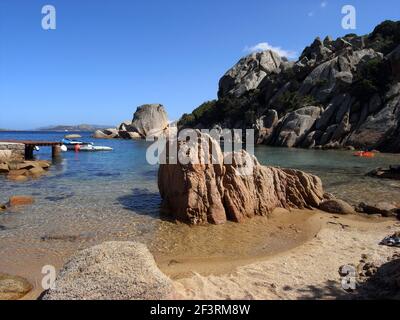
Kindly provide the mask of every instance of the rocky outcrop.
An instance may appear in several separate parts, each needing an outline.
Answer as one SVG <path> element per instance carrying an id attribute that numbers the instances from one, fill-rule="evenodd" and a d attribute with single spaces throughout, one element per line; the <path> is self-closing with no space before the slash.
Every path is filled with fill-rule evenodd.
<path id="1" fill-rule="evenodd" d="M 388 55 L 388 61 L 389 59 L 392 74 L 394 75 L 396 79 L 400 81 L 400 44 L 397 48 Z"/>
<path id="2" fill-rule="evenodd" d="M 100 139 L 113 139 L 117 138 L 126 139 L 136 139 L 157 138 L 164 134 L 169 125 L 167 113 L 161 104 L 149 104 L 138 107 L 131 122 L 127 121 L 122 123 L 115 129 L 112 128 L 104 130 L 96 130 L 93 137 Z"/>
<path id="3" fill-rule="evenodd" d="M 261 166 L 255 157 L 242 150 L 241 152 L 223 154 L 219 144 L 206 134 L 196 131 L 199 141 L 207 141 L 209 150 L 200 144 L 189 151 L 191 159 L 188 164 L 172 163 L 173 156 L 167 158 L 167 163 L 160 165 L 158 176 L 158 185 L 162 200 L 162 213 L 190 224 L 222 224 L 228 220 L 238 222 L 256 216 L 266 216 L 276 208 L 307 208 L 318 207 L 323 198 L 323 190 L 321 180 L 317 177 L 295 170 Z M 178 152 L 187 152 L 188 144 L 184 141 L 179 141 L 177 148 Z"/>
<path id="4" fill-rule="evenodd" d="M 400 180 L 400 165 L 393 165 L 395 166 L 391 166 L 388 168 L 379 168 L 375 169 L 367 174 L 369 176 L 379 178 L 387 179 Z"/>
<path id="5" fill-rule="evenodd" d="M 362 36 L 351 34 L 334 40 L 328 37 L 323 40 L 318 38 L 304 50 L 297 61 L 288 62 L 269 51 L 254 53 L 242 59 L 220 79 L 218 99 L 205 109 L 204 105 L 182 118 L 179 125 L 183 127 L 200 128 L 213 128 L 216 124 L 224 128 L 256 128 L 256 143 L 277 146 L 325 149 L 354 147 L 367 150 L 378 150 L 382 152 L 400 152 L 400 45 L 399 41 L 400 23 L 387 21 L 376 27 L 370 35 Z M 320 112 L 308 116 L 301 113 L 308 108 L 319 108 Z M 277 112 L 278 120 L 272 116 Z"/>
<path id="6" fill-rule="evenodd" d="M 320 107 L 309 106 L 297 110 L 288 114 L 281 120 L 282 124 L 277 135 L 274 145 L 278 146 L 287 147 L 293 147 L 299 145 L 307 135 L 320 115 L 322 110 Z"/>
<path id="7" fill-rule="evenodd" d="M 113 128 L 109 128 L 109 129 L 100 130 L 96 130 L 93 135 L 94 138 L 99 139 L 111 139 L 120 138 L 119 132 L 118 130 Z"/>
<path id="8" fill-rule="evenodd" d="M 252 53 L 252 54 L 242 59 L 222 77 L 219 83 L 219 89 L 218 96 L 223 97 L 227 95 L 232 94 L 237 97 L 239 97 L 249 91 L 257 88 L 264 78 L 271 74 L 280 72 L 280 66 L 282 62 L 282 58 L 273 51 L 268 50 L 268 51 Z"/>
<path id="9" fill-rule="evenodd" d="M 30 179 L 36 179 L 42 176 L 47 172 L 51 165 L 50 161 L 42 160 L 36 161 L 13 161 L 0 163 L 0 174 L 3 174 L 7 176 L 7 179 L 17 182 L 24 182 Z"/>
<path id="10" fill-rule="evenodd" d="M 151 254 L 144 244 L 133 242 L 107 242 L 100 245 L 81 251 L 74 255 L 57 276 L 54 286 L 42 296 L 42 300 L 160 300 L 171 299 L 175 296 L 172 281 L 159 270 Z"/>
<path id="11" fill-rule="evenodd" d="M 131 126 L 133 131 L 138 133 L 144 137 L 159 137 L 168 126 L 168 117 L 166 112 L 163 106 L 159 104 L 153 104 L 151 105 L 144 105 L 138 108 L 134 115 L 134 117 Z"/>
<path id="12" fill-rule="evenodd" d="M 257 133 L 258 141 L 257 139 L 257 144 L 263 144 L 263 143 L 267 144 L 271 140 L 273 136 L 273 132 L 277 124 L 278 124 L 279 118 L 277 111 L 272 109 L 267 111 L 265 115 L 259 118 L 256 122 L 255 127 Z"/>
<path id="13" fill-rule="evenodd" d="M 361 203 L 357 206 L 356 211 L 362 213 L 373 215 L 381 215 L 385 217 L 392 217 L 390 216 L 396 217 L 399 212 L 400 214 L 400 208 L 399 208 L 395 205 L 391 203 L 383 202 L 378 202 L 380 203 L 371 204 Z"/>

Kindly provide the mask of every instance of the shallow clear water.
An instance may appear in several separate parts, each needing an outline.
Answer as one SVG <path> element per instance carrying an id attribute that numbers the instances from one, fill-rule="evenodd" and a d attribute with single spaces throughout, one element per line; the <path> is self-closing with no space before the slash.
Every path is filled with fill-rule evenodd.
<path id="1" fill-rule="evenodd" d="M 0 215 L 0 271 L 24 275 L 32 279 L 40 279 L 40 269 L 45 264 L 62 265 L 67 257 L 77 249 L 107 240 L 138 240 L 147 243 L 154 254 L 161 256 L 232 257 L 240 250 L 242 256 L 251 256 L 268 252 L 269 248 L 267 238 L 268 223 L 250 223 L 242 226 L 232 225 L 192 228 L 162 220 L 158 214 L 160 199 L 157 186 L 157 167 L 146 164 L 145 153 L 149 143 L 143 141 L 121 140 L 93 140 L 88 133 L 81 133 L 83 140 L 114 148 L 113 152 L 76 153 L 72 152 L 63 153 L 61 160 L 55 162 L 45 177 L 24 183 L 15 183 L 0 177 L 0 203 L 6 202 L 11 195 L 33 195 L 36 204 Z M 321 177 L 327 191 L 351 202 L 384 200 L 400 202 L 400 182 L 377 180 L 364 175 L 375 167 L 399 163 L 400 156 L 379 154 L 375 159 L 362 159 L 353 157 L 352 152 L 336 151 L 319 151 L 273 148 L 261 146 L 256 148 L 256 155 L 262 164 L 301 169 Z M 64 133 L 30 132 L 0 132 L 0 140 L 11 139 L 60 141 Z M 43 148 L 36 154 L 39 159 L 48 159 L 52 156 L 50 148 Z M 34 275 L 27 275 L 27 270 L 33 270 Z"/>
<path id="2" fill-rule="evenodd" d="M 392 180 L 384 180 L 368 177 L 365 174 L 378 167 L 386 167 L 400 163 L 400 154 L 377 154 L 375 158 L 361 158 L 353 156 L 354 152 L 350 151 L 324 150 L 311 150 L 278 148 L 274 148 L 261 146 L 256 149 L 256 155 L 262 164 L 276 166 L 299 169 L 319 176 L 322 180 L 325 190 L 351 203 L 356 204 L 362 201 L 369 202 L 377 202 L 381 201 L 396 202 L 400 203 L 400 182 Z"/>

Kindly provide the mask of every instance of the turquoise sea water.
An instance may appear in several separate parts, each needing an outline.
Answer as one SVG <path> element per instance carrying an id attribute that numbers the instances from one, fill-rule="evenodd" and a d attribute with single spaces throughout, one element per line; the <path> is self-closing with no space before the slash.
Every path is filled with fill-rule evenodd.
<path id="1" fill-rule="evenodd" d="M 243 247 L 243 239 L 232 239 L 232 234 L 222 227 L 206 230 L 216 238 L 227 238 L 229 244 L 217 250 L 208 244 L 204 236 L 200 242 L 196 239 L 194 229 L 164 221 L 158 215 L 160 200 L 157 185 L 157 166 L 151 166 L 146 161 L 145 154 L 149 143 L 145 141 L 119 140 L 100 140 L 92 139 L 89 133 L 81 133 L 83 140 L 114 148 L 112 152 L 79 153 L 71 152 L 63 153 L 61 159 L 55 162 L 45 177 L 24 183 L 14 183 L 0 176 L 0 203 L 5 203 L 11 195 L 33 195 L 36 204 L 0 215 L 0 272 L 6 272 L 26 274 L 26 264 L 33 266 L 40 275 L 40 267 L 47 262 L 61 265 L 69 254 L 80 248 L 107 240 L 139 240 L 147 243 L 155 251 L 170 251 L 179 246 L 185 250 L 197 250 L 196 255 L 235 255 L 233 248 Z M 262 164 L 300 169 L 320 176 L 327 191 L 352 203 L 381 201 L 400 202 L 400 183 L 396 181 L 374 179 L 364 176 L 367 172 L 377 167 L 400 163 L 400 155 L 380 154 L 375 159 L 361 159 L 352 156 L 352 152 L 340 151 L 321 151 L 275 148 L 261 146 L 256 148 L 256 155 Z M 0 140 L 11 139 L 60 141 L 65 133 L 43 132 L 0 132 Z M 35 155 L 40 159 L 51 159 L 51 148 L 43 148 Z M 249 245 L 246 254 L 251 255 L 256 248 Z M 197 229 L 202 233 L 206 229 Z"/>

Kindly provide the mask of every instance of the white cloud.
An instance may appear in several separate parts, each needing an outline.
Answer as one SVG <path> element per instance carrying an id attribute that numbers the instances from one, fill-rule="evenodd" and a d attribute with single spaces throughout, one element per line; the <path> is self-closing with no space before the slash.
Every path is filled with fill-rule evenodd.
<path id="1" fill-rule="evenodd" d="M 309 17 L 313 17 L 314 16 L 314 12 L 309 12 L 308 15 Z"/>
<path id="2" fill-rule="evenodd" d="M 250 47 L 246 47 L 244 50 L 247 52 L 256 52 L 270 50 L 275 52 L 281 56 L 281 57 L 285 57 L 291 59 L 297 58 L 297 52 L 288 50 L 285 50 L 280 47 L 275 47 L 271 45 L 267 42 L 262 42 Z"/>
<path id="3" fill-rule="evenodd" d="M 328 3 L 328 1 L 324 1 L 322 2 L 321 2 L 320 6 L 323 8 L 327 7 Z"/>

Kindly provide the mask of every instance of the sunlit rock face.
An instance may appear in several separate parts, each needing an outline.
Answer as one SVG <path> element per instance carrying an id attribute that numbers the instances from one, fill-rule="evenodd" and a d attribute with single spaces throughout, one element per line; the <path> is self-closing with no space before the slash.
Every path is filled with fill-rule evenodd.
<path id="1" fill-rule="evenodd" d="M 159 190 L 162 198 L 162 213 L 175 219 L 191 224 L 221 224 L 227 221 L 241 222 L 248 218 L 256 216 L 266 216 L 276 208 L 308 208 L 317 207 L 323 199 L 323 193 L 322 182 L 318 177 L 296 170 L 267 167 L 260 165 L 256 158 L 245 151 L 224 154 L 216 141 L 207 134 L 196 131 L 198 138 L 209 141 L 207 150 L 200 143 L 196 149 L 187 149 L 186 141 L 179 141 L 177 145 L 178 155 L 180 150 L 184 150 L 185 154 L 189 154 L 190 161 L 186 164 L 172 163 L 172 156 L 167 158 L 166 164 L 160 164 L 158 179 Z"/>

